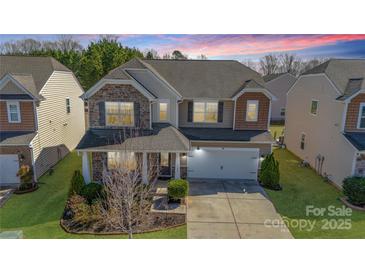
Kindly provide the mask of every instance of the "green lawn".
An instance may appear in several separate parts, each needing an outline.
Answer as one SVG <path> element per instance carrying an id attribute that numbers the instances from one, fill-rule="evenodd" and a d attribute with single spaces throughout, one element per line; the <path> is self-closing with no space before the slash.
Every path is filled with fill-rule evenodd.
<path id="1" fill-rule="evenodd" d="M 276 138 L 277 138 L 281 135 L 282 135 L 284 129 L 284 125 L 270 125 L 270 130 L 273 137 L 274 137 L 276 133 Z"/>
<path id="2" fill-rule="evenodd" d="M 321 208 L 327 208 L 332 205 L 338 208 L 344 206 L 339 199 L 342 195 L 336 188 L 323 181 L 323 179 L 315 173 L 312 169 L 299 167 L 299 159 L 287 150 L 277 149 L 274 152 L 275 156 L 280 163 L 281 181 L 283 187 L 283 191 L 267 191 L 277 210 L 284 218 L 290 221 L 302 219 L 305 220 L 316 221 L 313 231 L 309 231 L 293 227 L 289 227 L 292 233 L 295 238 L 365 238 L 365 212 L 352 211 L 352 217 L 331 217 L 327 215 L 320 217 L 306 216 L 306 206 L 311 205 Z M 335 218 L 332 228 L 334 228 L 342 223 L 341 219 L 351 219 L 352 229 L 333 229 L 328 230 L 321 228 L 324 224 L 324 219 L 331 219 Z"/>
<path id="3" fill-rule="evenodd" d="M 55 172 L 51 176 L 47 174 L 41 177 L 39 181 L 40 188 L 36 191 L 32 193 L 21 195 L 13 195 L 0 210 L 0 231 L 17 230 L 22 230 L 25 238 L 126 238 L 126 236 L 107 236 L 79 235 L 69 234 L 63 231 L 59 224 L 59 220 L 64 208 L 70 181 L 72 174 L 75 169 L 81 169 L 81 159 L 76 153 L 72 153 L 56 165 Z M 180 227 L 157 232 L 133 235 L 136 238 L 171 239 L 186 238 L 186 226 Z"/>

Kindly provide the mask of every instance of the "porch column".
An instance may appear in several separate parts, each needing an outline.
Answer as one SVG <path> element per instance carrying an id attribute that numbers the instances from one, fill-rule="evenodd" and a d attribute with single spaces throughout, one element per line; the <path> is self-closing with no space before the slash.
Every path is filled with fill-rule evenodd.
<path id="1" fill-rule="evenodd" d="M 90 169 L 88 153 L 85 151 L 83 152 L 82 153 L 82 173 L 86 184 L 91 182 L 90 173 Z"/>
<path id="2" fill-rule="evenodd" d="M 180 179 L 180 153 L 176 152 L 175 155 L 176 156 L 175 159 L 175 179 Z"/>
<path id="3" fill-rule="evenodd" d="M 145 185 L 146 184 L 148 183 L 148 168 L 147 164 L 148 166 L 147 159 L 147 153 L 145 152 L 143 152 L 142 169 L 142 181 Z"/>

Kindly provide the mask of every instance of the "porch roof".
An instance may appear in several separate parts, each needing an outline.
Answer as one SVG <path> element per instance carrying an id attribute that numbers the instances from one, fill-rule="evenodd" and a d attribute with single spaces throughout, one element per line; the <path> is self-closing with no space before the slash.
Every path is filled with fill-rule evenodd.
<path id="1" fill-rule="evenodd" d="M 158 152 L 162 151 L 171 152 L 187 152 L 189 149 L 189 140 L 174 127 L 168 124 L 162 124 L 155 126 L 153 130 L 145 130 L 137 132 L 130 130 L 123 131 L 110 129 L 96 130 L 89 130 L 78 145 L 77 150 L 100 151 L 118 151 L 122 150 L 138 152 Z M 136 136 L 138 137 L 131 137 Z"/>
<path id="2" fill-rule="evenodd" d="M 365 133 L 363 132 L 348 132 L 344 133 L 344 135 L 348 140 L 356 149 L 360 151 L 364 151 L 365 149 Z"/>

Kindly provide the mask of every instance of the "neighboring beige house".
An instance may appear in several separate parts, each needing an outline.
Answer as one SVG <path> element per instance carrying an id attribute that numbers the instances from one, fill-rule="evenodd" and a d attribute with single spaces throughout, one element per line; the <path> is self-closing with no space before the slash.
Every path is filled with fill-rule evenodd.
<path id="1" fill-rule="evenodd" d="M 287 106 L 285 126 L 285 142 L 288 149 L 307 162 L 322 175 L 327 177 L 333 182 L 341 186 L 344 178 L 352 175 L 365 176 L 365 73 L 365 59 L 332 59 L 308 71 L 301 76 L 287 94 Z"/>
<path id="2" fill-rule="evenodd" d="M 131 168 L 142 166 L 143 182 L 149 182 L 147 169 L 151 159 L 158 159 L 158 164 L 160 177 L 220 179 L 252 179 L 256 181 L 260 157 L 271 152 L 273 142 L 269 130 L 271 100 L 275 97 L 265 88 L 265 83 L 260 75 L 237 61 L 225 60 L 216 61 L 210 60 L 149 60 L 134 59 L 111 71 L 93 87 L 84 94 L 83 98 L 88 104 L 89 128 L 76 149 L 83 154 L 83 174 L 86 181 L 102 181 L 102 173 L 111 171 L 117 166 L 126 164 Z"/>
<path id="3" fill-rule="evenodd" d="M 264 76 L 263 78 L 266 83 L 266 88 L 278 99 L 272 102 L 271 111 L 271 122 L 284 122 L 285 118 L 286 106 L 286 95 L 289 90 L 294 84 L 297 79 L 295 76 L 289 73 L 281 73 L 277 74 L 272 74 Z"/>
<path id="4" fill-rule="evenodd" d="M 84 92 L 73 73 L 63 65 L 51 57 L 36 57 L 0 56 L 0 169 L 0 185 L 10 185 L 19 183 L 19 179 L 16 174 L 21 164 L 26 164 L 33 167 L 35 180 L 53 166 L 78 144 L 85 131 L 83 100 L 79 98 Z"/>

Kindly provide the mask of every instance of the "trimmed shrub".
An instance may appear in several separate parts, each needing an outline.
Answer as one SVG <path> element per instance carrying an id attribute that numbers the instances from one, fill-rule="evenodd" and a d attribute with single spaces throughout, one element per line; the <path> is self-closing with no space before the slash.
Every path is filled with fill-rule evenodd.
<path id="1" fill-rule="evenodd" d="M 188 181 L 181 179 L 173 179 L 168 182 L 167 193 L 168 191 L 168 197 L 172 200 L 179 200 L 185 198 L 188 194 L 189 188 Z"/>
<path id="2" fill-rule="evenodd" d="M 102 193 L 103 187 L 101 184 L 92 182 L 88 184 L 86 184 L 81 188 L 80 195 L 86 199 L 89 204 L 90 204 L 95 200 L 101 197 Z"/>
<path id="3" fill-rule="evenodd" d="M 281 190 L 282 188 L 279 182 L 280 180 L 279 162 L 274 158 L 274 154 L 272 152 L 270 155 L 266 156 L 262 163 L 261 164 L 261 169 L 259 177 L 261 184 L 265 187 L 274 190 Z"/>
<path id="4" fill-rule="evenodd" d="M 22 191 L 26 190 L 31 189 L 34 187 L 33 178 L 33 173 L 32 168 L 28 165 L 21 165 L 21 166 L 16 175 L 20 178 L 21 183 L 19 187 L 18 186 L 18 190 Z"/>
<path id="5" fill-rule="evenodd" d="M 359 206 L 364 206 L 365 204 L 365 178 L 361 177 L 347 177 L 343 182 L 343 191 L 344 195 L 346 195 L 349 202 L 354 205 Z"/>
<path id="6" fill-rule="evenodd" d="M 80 196 L 81 190 L 85 184 L 84 178 L 79 170 L 75 170 L 73 176 L 71 180 L 71 183 L 69 191 L 69 196 L 76 194 Z"/>

